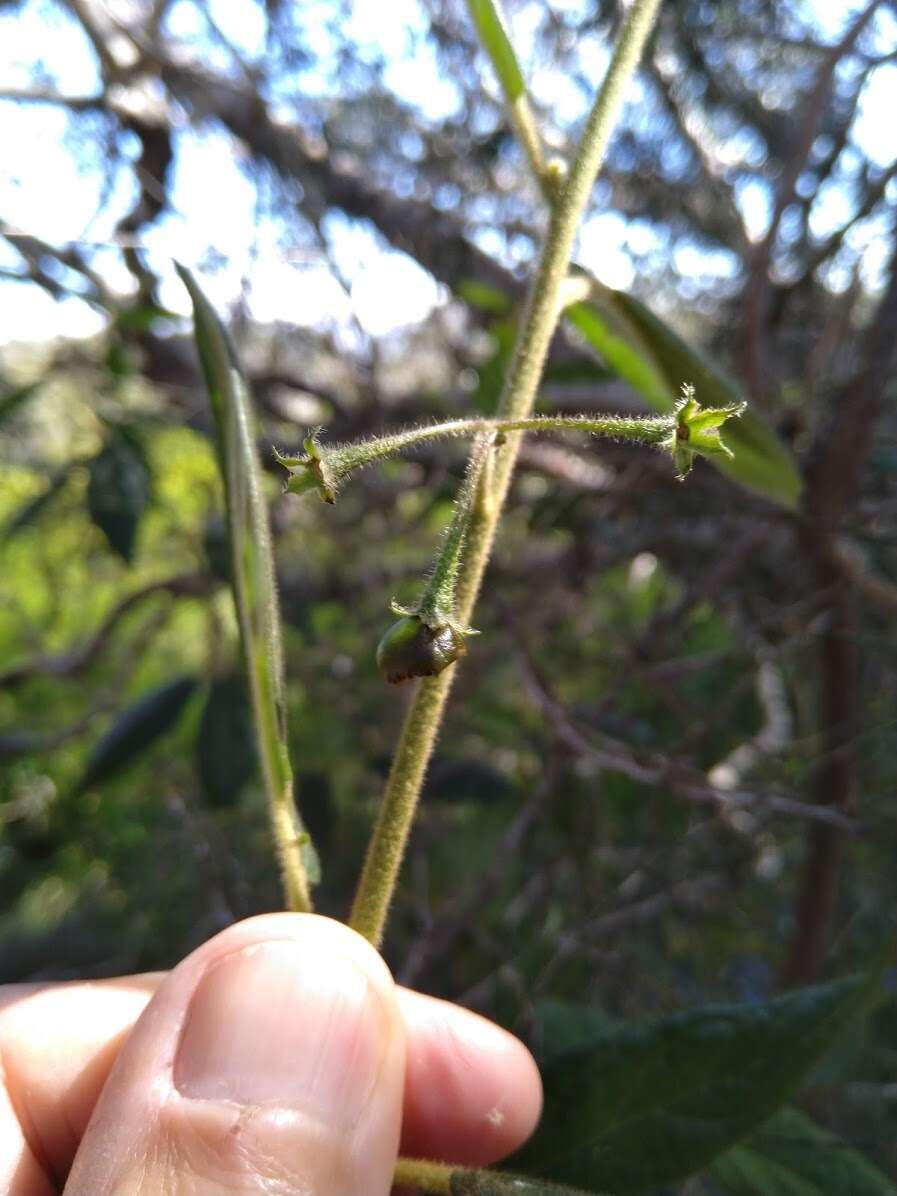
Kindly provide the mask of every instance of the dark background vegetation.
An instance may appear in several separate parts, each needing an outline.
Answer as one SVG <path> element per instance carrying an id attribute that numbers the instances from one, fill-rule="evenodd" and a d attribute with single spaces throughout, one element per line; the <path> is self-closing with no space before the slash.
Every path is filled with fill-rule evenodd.
<path id="1" fill-rule="evenodd" d="M 833 31 L 799 0 L 669 0 L 593 201 L 595 213 L 619 213 L 635 270 L 631 289 L 727 369 L 795 453 L 806 485 L 794 513 L 738 488 L 702 461 L 685 485 L 650 451 L 567 440 L 529 440 L 475 624 L 483 632 L 461 669 L 394 910 L 386 956 L 403 982 L 464 1001 L 529 1034 L 547 997 L 590 1002 L 616 1018 L 662 1013 L 714 999 L 752 1000 L 858 966 L 890 930 L 897 893 L 894 750 L 897 466 L 894 367 L 897 314 L 894 163 L 870 158 L 855 132 L 872 72 L 897 62 L 897 5 L 847 4 Z M 173 179 L 187 137 L 225 138 L 265 212 L 282 220 L 284 249 L 341 275 L 327 227 L 334 214 L 417 262 L 441 285 L 439 305 L 420 323 L 374 337 L 359 323 L 260 324 L 244 294 L 227 313 L 244 356 L 260 418 L 259 447 L 295 447 L 310 424 L 341 440 L 418 420 L 494 410 L 519 301 L 544 218 L 460 3 L 421 0 L 415 48 L 455 90 L 453 114 L 439 117 L 391 90 L 389 58 L 357 49 L 346 4 L 265 3 L 265 46 L 251 55 L 216 26 L 214 4 L 157 0 L 104 10 L 90 0 L 2 4 L 2 23 L 30 14 L 78 26 L 97 73 L 96 90 L 65 95 L 36 44 L 31 82 L 0 104 L 9 126 L 40 101 L 62 111 L 73 158 L 110 184 L 100 191 L 123 249 L 111 255 L 6 232 L 2 274 L 59 299 L 75 294 L 106 320 L 97 336 L 5 346 L 0 411 L 0 820 L 0 976 L 6 981 L 164 968 L 216 929 L 280 901 L 240 675 L 208 410 L 184 320 L 170 318 L 170 267 L 133 247 L 171 214 Z M 318 908 L 344 917 L 408 692 L 386 690 L 372 662 L 391 596 L 410 597 L 446 518 L 463 459 L 444 445 L 357 476 L 335 508 L 283 495 L 272 464 L 269 487 L 285 628 L 291 744 L 300 803 L 325 863 Z M 897 1166 L 897 1023 L 887 1009 L 853 1035 L 810 1090 L 811 1109 L 892 1170 Z M 592 93 L 620 6 L 600 3 L 511 6 L 531 34 L 530 65 L 553 64 L 583 98 Z M 639 399 L 570 333 L 557 337 L 541 401 L 545 411 L 639 411 Z M 576 132 L 546 106 L 543 116 L 559 153 Z M 220 243 L 199 262 L 213 278 L 230 251 Z"/>

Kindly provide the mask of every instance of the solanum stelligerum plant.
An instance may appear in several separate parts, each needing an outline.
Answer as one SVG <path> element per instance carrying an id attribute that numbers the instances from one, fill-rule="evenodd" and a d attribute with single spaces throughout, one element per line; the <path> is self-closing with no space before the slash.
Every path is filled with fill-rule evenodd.
<path id="1" fill-rule="evenodd" d="M 526 84 L 496 0 L 469 0 L 470 15 L 507 100 L 508 112 L 548 208 L 548 226 L 521 318 L 496 417 L 448 420 L 335 446 L 313 431 L 295 455 L 275 451 L 289 493 L 335 503 L 353 472 L 427 440 L 469 440 L 469 460 L 448 525 L 415 604 L 391 607 L 396 620 L 383 634 L 376 656 L 386 682 L 414 686 L 349 917 L 350 925 L 379 948 L 419 797 L 455 672 L 472 647 L 474 609 L 524 435 L 588 435 L 651 445 L 671 457 L 671 469 L 683 480 L 699 456 L 783 506 L 795 506 L 799 486 L 791 459 L 772 434 L 744 405 L 732 385 L 635 300 L 603 287 L 570 264 L 574 241 L 629 82 L 656 19 L 661 0 L 632 0 L 579 142 L 566 162 L 546 155 Z M 876 981 L 860 975 L 787 995 L 764 1005 L 706 1007 L 650 1023 L 595 1026 L 584 1009 L 571 1047 L 543 1060 L 546 1102 L 541 1127 L 506 1172 L 464 1169 L 442 1160 L 400 1159 L 395 1182 L 425 1192 L 475 1196 L 560 1196 L 564 1193 L 649 1191 L 707 1170 L 718 1187 L 733 1194 L 837 1191 L 857 1196 L 894 1191 L 883 1175 L 783 1104 L 845 1024 L 869 1003 Z M 310 911 L 321 865 L 295 804 L 284 713 L 282 652 L 267 509 L 256 452 L 250 399 L 232 343 L 193 275 L 179 268 L 193 301 L 196 341 L 214 415 L 218 458 L 226 499 L 231 579 L 262 767 L 288 909 Z M 659 412 L 639 417 L 535 415 L 534 408 L 552 336 L 563 317 Z M 768 1160 L 777 1125 L 786 1124 L 811 1146 L 812 1169 Z M 835 1175 L 835 1158 L 844 1182 L 837 1189 L 814 1186 L 813 1174 Z"/>

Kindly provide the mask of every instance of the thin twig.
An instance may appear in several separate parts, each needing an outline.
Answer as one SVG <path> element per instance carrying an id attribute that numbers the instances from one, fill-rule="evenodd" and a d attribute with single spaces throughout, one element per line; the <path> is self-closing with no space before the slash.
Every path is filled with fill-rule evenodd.
<path id="1" fill-rule="evenodd" d="M 587 735 L 578 728 L 562 705 L 555 698 L 534 664 L 521 647 L 517 649 L 525 687 L 562 742 L 576 754 L 591 759 L 603 769 L 620 773 L 640 783 L 668 787 L 671 792 L 698 804 L 710 804 L 726 810 L 745 808 L 760 811 L 767 810 L 780 814 L 828 824 L 848 833 L 856 831 L 856 822 L 839 811 L 822 805 L 813 805 L 773 793 L 761 795 L 742 789 L 724 789 L 711 784 L 705 774 L 687 762 L 656 753 L 634 750 L 623 743 L 606 735 Z"/>
<path id="2" fill-rule="evenodd" d="M 122 599 L 109 613 L 92 636 L 83 643 L 58 653 L 36 657 L 16 665 L 0 674 L 0 689 L 16 687 L 35 676 L 43 675 L 59 678 L 71 678 L 86 670 L 100 655 L 120 622 L 135 608 L 148 598 L 160 593 L 167 593 L 175 597 L 204 597 L 219 583 L 206 574 L 191 572 L 152 582 Z"/>

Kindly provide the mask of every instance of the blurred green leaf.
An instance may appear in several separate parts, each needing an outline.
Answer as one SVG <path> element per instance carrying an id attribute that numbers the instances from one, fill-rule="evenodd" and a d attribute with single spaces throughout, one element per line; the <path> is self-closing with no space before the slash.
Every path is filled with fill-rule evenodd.
<path id="1" fill-rule="evenodd" d="M 565 309 L 565 316 L 618 375 L 626 380 L 658 410 L 663 412 L 674 409 L 675 396 L 651 350 L 638 331 L 622 312 L 615 310 L 612 305 L 580 302 Z"/>
<path id="2" fill-rule="evenodd" d="M 225 494 L 232 575 L 232 586 L 251 698 L 263 774 L 273 817 L 286 817 L 290 825 L 289 837 L 299 844 L 305 870 L 312 884 L 320 876 L 320 866 L 310 838 L 299 817 L 293 798 L 293 779 L 288 749 L 280 623 L 268 515 L 254 440 L 251 402 L 233 344 L 219 319 L 190 272 L 178 264 L 177 269 L 190 294 L 194 310 L 196 343 L 215 421 L 217 453 Z M 290 890 L 290 904 L 305 903 L 299 892 Z"/>
<path id="3" fill-rule="evenodd" d="M 793 1108 L 783 1108 L 746 1142 L 735 1147 L 717 1159 L 709 1169 L 710 1177 L 731 1196 L 895 1196 L 897 1189 L 889 1179 L 861 1154 L 815 1123 L 803 1113 Z"/>
<path id="4" fill-rule="evenodd" d="M 736 384 L 637 299 L 589 279 L 593 291 L 588 301 L 572 305 L 564 314 L 615 371 L 635 388 L 656 410 L 671 411 L 685 384 L 693 385 L 701 407 L 721 408 L 743 400 Z M 734 480 L 789 509 L 797 508 L 803 483 L 792 455 L 775 433 L 757 413 L 748 408 L 739 420 L 727 425 L 724 437 L 735 458 L 716 457 L 711 464 Z"/>
<path id="5" fill-rule="evenodd" d="M 126 309 L 119 313 L 115 320 L 115 324 L 118 328 L 139 333 L 147 331 L 159 320 L 178 320 L 176 314 L 158 305 L 150 303 L 141 303 Z"/>
<path id="6" fill-rule="evenodd" d="M 76 793 L 82 793 L 113 778 L 137 761 L 156 741 L 176 724 L 197 683 L 195 677 L 183 676 L 150 691 L 124 710 L 89 755 L 84 772 L 76 787 Z"/>
<path id="7" fill-rule="evenodd" d="M 494 352 L 477 367 L 478 384 L 472 398 L 474 407 L 484 415 L 494 415 L 497 411 L 500 397 L 513 351 L 517 329 L 517 319 L 513 313 L 491 320 L 489 330 L 494 342 Z"/>
<path id="8" fill-rule="evenodd" d="M 119 382 L 135 374 L 138 367 L 138 360 L 134 351 L 121 337 L 112 337 L 107 346 L 105 356 L 105 365 L 114 382 Z"/>
<path id="9" fill-rule="evenodd" d="M 478 309 L 498 315 L 502 315 L 508 312 L 511 306 L 511 301 L 503 291 L 475 279 L 463 279 L 455 285 L 455 292 L 459 298 Z"/>
<path id="10" fill-rule="evenodd" d="M 512 103 L 524 94 L 526 87 L 525 80 L 512 45 L 509 39 L 503 15 L 496 0 L 468 0 L 468 7 L 481 43 L 491 60 L 508 101 Z"/>
<path id="11" fill-rule="evenodd" d="M 702 1168 L 771 1115 L 870 997 L 871 980 L 854 977 L 789 994 L 764 1004 L 704 1007 L 655 1021 L 612 1028 L 581 1050 L 570 1052 L 544 1071 L 545 1111 L 536 1135 L 512 1162 L 514 1169 L 570 1184 L 617 1193 L 638 1192 L 683 1178 Z"/>
<path id="12" fill-rule="evenodd" d="M 245 679 L 241 673 L 217 678 L 211 685 L 203 709 L 197 734 L 196 749 L 197 767 L 202 791 L 207 802 L 214 807 L 232 807 L 259 766 L 252 724 L 252 707 Z"/>
<path id="13" fill-rule="evenodd" d="M 88 511 L 93 522 L 104 534 L 111 548 L 128 563 L 132 562 L 140 520 L 150 501 L 151 493 L 151 478 L 148 462 L 141 442 L 131 429 L 113 428 L 102 450 L 88 465 L 89 475 L 87 494 Z"/>

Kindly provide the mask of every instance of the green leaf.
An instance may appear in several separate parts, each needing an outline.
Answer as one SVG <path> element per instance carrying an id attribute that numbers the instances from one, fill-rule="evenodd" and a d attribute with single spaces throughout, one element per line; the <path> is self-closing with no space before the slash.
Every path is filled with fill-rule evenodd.
<path id="1" fill-rule="evenodd" d="M 736 384 L 722 371 L 694 349 L 636 298 L 591 280 L 592 294 L 587 302 L 574 304 L 564 313 L 603 359 L 657 410 L 664 412 L 673 409 L 684 385 L 693 385 L 701 407 L 724 408 L 741 403 L 742 397 Z M 791 453 L 758 413 L 748 409 L 740 419 L 727 425 L 724 438 L 734 455 L 732 459 L 717 455 L 711 464 L 737 482 L 790 509 L 797 508 L 803 483 Z"/>
<path id="2" fill-rule="evenodd" d="M 133 558 L 140 520 L 150 501 L 151 493 L 151 480 L 149 467 L 142 444 L 132 431 L 121 427 L 112 430 L 102 450 L 89 464 L 89 477 L 87 493 L 87 506 L 92 521 L 104 534 L 111 548 L 129 564 Z"/>
<path id="3" fill-rule="evenodd" d="M 90 754 L 83 774 L 76 788 L 76 793 L 82 793 L 113 778 L 137 761 L 155 742 L 175 725 L 197 684 L 195 677 L 183 676 L 150 691 L 124 710 Z"/>
<path id="4" fill-rule="evenodd" d="M 219 319 L 190 272 L 178 264 L 178 270 L 193 302 L 196 342 L 215 422 L 217 454 L 225 493 L 233 591 L 251 697 L 263 776 L 274 821 L 279 825 L 278 842 L 291 908 L 307 907 L 309 895 L 302 890 L 306 879 L 290 868 L 289 854 L 298 843 L 305 871 L 312 884 L 320 873 L 317 856 L 293 802 L 293 781 L 288 749 L 280 624 L 267 507 L 263 494 L 261 473 L 254 442 L 251 402 L 234 347 Z"/>
<path id="5" fill-rule="evenodd" d="M 597 1008 L 566 1000 L 554 998 L 545 998 L 535 1003 L 533 1039 L 535 1053 L 541 1067 L 550 1067 L 557 1059 L 574 1052 L 591 1046 L 605 1034 L 612 1030 L 614 1023 L 604 1012 Z"/>
<path id="6" fill-rule="evenodd" d="M 674 409 L 675 399 L 659 364 L 638 331 L 626 317 L 612 305 L 581 302 L 568 307 L 564 314 L 616 374 L 628 382 L 658 411 L 664 412 Z"/>
<path id="7" fill-rule="evenodd" d="M 512 103 L 524 94 L 526 87 L 525 80 L 514 50 L 509 39 L 503 14 L 496 0 L 468 0 L 468 8 L 480 40 L 491 60 L 508 101 Z"/>
<path id="8" fill-rule="evenodd" d="M 115 319 L 115 326 L 120 329 L 138 333 L 143 333 L 150 330 L 157 321 L 176 321 L 178 318 L 176 314 L 156 304 L 149 302 L 142 302 L 122 310 Z"/>
<path id="9" fill-rule="evenodd" d="M 889 1179 L 861 1154 L 815 1123 L 803 1113 L 793 1108 L 783 1108 L 743 1144 L 736 1146 L 716 1160 L 709 1169 L 710 1177 L 731 1196 L 895 1196 L 897 1189 Z"/>
<path id="10" fill-rule="evenodd" d="M 651 1022 L 614 1027 L 587 1046 L 558 1059 L 545 1073 L 545 1113 L 535 1136 L 511 1163 L 517 1171 L 544 1175 L 555 1181 L 618 1193 L 636 1192 L 684 1178 L 703 1167 L 770 1117 L 869 997 L 871 982 L 862 976 L 802 990 L 763 1004 L 706 1007 Z"/>
<path id="11" fill-rule="evenodd" d="M 199 724 L 196 745 L 197 769 L 203 794 L 209 804 L 216 807 L 232 807 L 259 766 L 252 726 L 252 708 L 246 681 L 241 673 L 215 679 L 209 690 Z"/>
<path id="12" fill-rule="evenodd" d="M 509 298 L 503 291 L 475 279 L 462 279 L 455 286 L 455 293 L 466 303 L 483 311 L 497 315 L 504 315 L 511 309 L 511 302 Z"/>
<path id="13" fill-rule="evenodd" d="M 452 1174 L 450 1181 L 451 1196 L 590 1196 L 582 1190 L 554 1184 L 544 1180 L 484 1170 L 458 1170 Z"/>
<path id="14" fill-rule="evenodd" d="M 138 363 L 136 355 L 131 346 L 120 336 L 110 337 L 104 359 L 106 367 L 114 383 L 120 382 L 136 373 Z"/>
<path id="15" fill-rule="evenodd" d="M 500 398 L 517 334 L 517 320 L 513 313 L 490 321 L 489 331 L 495 346 L 488 357 L 477 366 L 478 384 L 472 398 L 473 404 L 477 411 L 486 415 L 493 415 L 497 412 Z"/>

